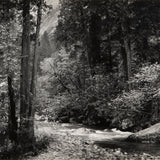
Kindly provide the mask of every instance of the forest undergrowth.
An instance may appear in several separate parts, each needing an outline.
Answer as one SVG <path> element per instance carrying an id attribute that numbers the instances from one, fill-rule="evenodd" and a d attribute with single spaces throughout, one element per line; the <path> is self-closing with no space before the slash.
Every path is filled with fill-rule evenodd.
<path id="1" fill-rule="evenodd" d="M 59 160 L 95 160 L 122 160 L 120 159 L 129 160 L 147 160 L 152 159 L 159 160 L 160 156 L 154 156 L 144 153 L 140 154 L 134 153 L 128 153 L 123 151 L 119 148 L 116 149 L 102 148 L 93 143 L 94 142 L 90 140 L 86 140 L 82 137 L 71 135 L 69 132 L 65 131 L 65 127 L 63 125 L 56 123 L 40 122 L 36 123 L 35 133 L 38 141 L 41 142 L 46 142 L 44 143 L 39 143 L 38 146 L 37 151 L 40 151 L 35 154 L 34 150 L 26 153 L 27 154 L 11 156 L 10 158 L 3 158 L 6 160 Z M 61 134 L 56 134 L 57 130 L 62 130 Z"/>

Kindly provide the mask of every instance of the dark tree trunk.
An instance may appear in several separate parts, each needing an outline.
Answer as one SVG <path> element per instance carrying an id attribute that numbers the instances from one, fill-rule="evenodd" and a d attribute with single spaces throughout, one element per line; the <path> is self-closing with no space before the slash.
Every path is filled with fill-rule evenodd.
<path id="1" fill-rule="evenodd" d="M 142 57 L 141 56 L 142 60 L 146 62 L 147 58 L 147 54 L 146 51 L 149 51 L 150 48 L 149 47 L 147 38 L 149 38 L 147 36 L 142 38 L 142 44 L 143 42 L 142 46 L 143 44 Z"/>
<path id="2" fill-rule="evenodd" d="M 29 102 L 30 97 L 29 80 L 29 66 L 30 48 L 30 0 L 23 0 L 23 24 L 22 43 L 22 47 L 21 64 L 21 68 L 20 87 L 20 143 L 25 147 L 26 145 L 30 145 L 33 141 L 34 137 L 31 133 L 34 128 L 30 128 L 30 122 L 29 109 L 30 111 Z"/>
<path id="3" fill-rule="evenodd" d="M 91 69 L 91 74 L 94 75 L 94 66 L 99 63 L 100 63 L 101 60 L 100 53 L 101 52 L 100 45 L 101 42 L 100 41 L 101 23 L 101 19 L 99 15 L 95 13 L 94 12 L 91 16 L 90 26 L 89 33 L 89 39 L 90 45 L 87 47 L 89 47 L 88 52 L 88 56 L 89 62 Z"/>
<path id="4" fill-rule="evenodd" d="M 129 80 L 131 76 L 131 54 L 130 43 L 128 39 L 124 39 L 124 44 L 126 52 L 127 58 L 127 80 Z"/>
<path id="5" fill-rule="evenodd" d="M 108 52 L 107 58 L 108 56 L 107 61 L 110 63 L 107 63 L 106 61 L 106 70 L 110 72 L 111 73 L 112 73 L 113 67 L 112 52 L 111 37 L 110 33 L 111 35 L 111 28 L 112 28 L 110 23 L 107 23 L 111 21 L 112 21 L 108 12 L 108 10 L 106 10 L 106 14 L 105 12 L 107 18 L 106 19 L 105 23 L 106 27 L 106 31 L 108 35 L 107 44 L 107 54 Z M 108 65 L 109 64 L 109 67 Z"/>
<path id="6" fill-rule="evenodd" d="M 100 63 L 100 40 L 101 24 L 101 20 L 99 15 L 95 14 L 94 13 L 91 17 L 90 30 L 91 47 L 91 54 L 90 52 L 92 59 L 93 66 L 94 65 L 98 63 Z"/>
<path id="7" fill-rule="evenodd" d="M 128 79 L 128 72 L 127 59 L 127 55 L 124 45 L 124 41 L 122 40 L 120 40 L 121 48 L 121 54 L 122 66 L 122 70 L 123 74 L 122 74 L 124 78 L 125 83 Z"/>
<path id="8" fill-rule="evenodd" d="M 124 22 L 124 21 L 123 19 L 120 27 L 121 35 L 120 45 L 121 43 L 121 52 L 123 64 L 124 76 L 124 78 L 125 82 L 130 80 L 131 74 L 131 48 L 130 39 L 128 37 L 130 33 L 128 23 Z M 129 83 L 127 89 L 130 90 L 131 88 L 131 87 Z"/>
<path id="9" fill-rule="evenodd" d="M 42 12 L 41 14 L 43 0 L 39 0 L 37 6 L 38 6 L 37 17 L 37 18 L 36 35 L 34 47 L 34 51 L 32 68 L 32 75 L 31 80 L 30 91 L 31 95 L 30 99 L 29 112 L 29 116 L 31 120 L 30 123 L 31 133 L 33 137 L 34 135 L 34 128 L 33 130 L 34 126 L 34 104 L 36 96 L 36 87 L 37 75 L 38 55 L 37 50 L 39 39 L 40 26 L 41 22 Z"/>
<path id="10" fill-rule="evenodd" d="M 113 66 L 112 62 L 113 64 L 112 59 L 112 52 L 111 41 L 109 37 L 107 49 L 108 50 L 108 54 L 109 66 L 109 72 L 112 72 L 112 64 Z"/>
<path id="11" fill-rule="evenodd" d="M 12 76 L 10 75 L 8 75 L 8 89 L 9 105 L 8 125 L 9 135 L 9 139 L 13 142 L 17 143 L 17 125 L 18 127 L 17 123 L 16 110 L 16 106 L 14 96 L 14 90 L 12 86 Z"/>

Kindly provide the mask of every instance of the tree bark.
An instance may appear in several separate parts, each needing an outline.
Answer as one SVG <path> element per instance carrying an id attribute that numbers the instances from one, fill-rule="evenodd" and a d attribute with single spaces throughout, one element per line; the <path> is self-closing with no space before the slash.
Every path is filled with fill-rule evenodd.
<path id="1" fill-rule="evenodd" d="M 12 84 L 12 76 L 10 75 L 9 74 L 7 78 L 8 80 L 8 89 L 9 105 L 9 109 L 8 122 L 9 138 L 12 141 L 10 142 L 15 142 L 17 145 L 17 127 L 18 127 L 17 123 L 16 110 L 16 106 L 14 96 L 14 90 Z"/>
<path id="2" fill-rule="evenodd" d="M 29 115 L 30 119 L 31 117 L 30 125 L 31 129 L 30 129 L 31 131 L 31 133 L 34 137 L 34 115 L 35 113 L 34 108 L 34 104 L 36 96 L 36 89 L 37 75 L 37 71 L 38 59 L 37 46 L 38 48 L 39 38 L 40 28 L 42 13 L 41 14 L 42 10 L 42 6 L 43 0 L 39 0 L 37 6 L 38 6 L 37 17 L 37 19 L 36 34 L 34 48 L 32 69 L 31 83 L 30 88 L 31 97 L 30 98 Z"/>
<path id="3" fill-rule="evenodd" d="M 131 76 L 131 50 L 130 41 L 128 37 L 129 32 L 128 29 L 129 31 L 128 27 L 130 26 L 125 26 L 127 25 L 123 23 L 125 22 L 122 22 L 121 26 L 121 30 L 122 36 L 120 44 L 121 42 L 121 51 L 123 62 L 124 71 L 125 77 L 125 81 L 129 81 Z M 130 84 L 128 84 L 128 90 L 132 89 L 131 88 Z"/>
<path id="4" fill-rule="evenodd" d="M 91 75 L 93 76 L 95 73 L 94 67 L 98 64 L 99 64 L 101 60 L 101 56 L 100 54 L 101 50 L 100 45 L 101 42 L 100 41 L 101 23 L 101 19 L 99 15 L 95 13 L 92 13 L 90 22 L 89 35 L 89 40 L 90 44 L 87 46 L 89 47 L 88 52 L 88 57 L 89 63 L 91 70 Z"/>
<path id="5" fill-rule="evenodd" d="M 111 74 L 113 70 L 112 71 L 113 67 L 112 52 L 111 37 L 110 33 L 111 35 L 111 24 L 107 22 L 112 21 L 109 14 L 108 10 L 107 9 L 105 14 L 107 18 L 107 21 L 105 22 L 106 24 L 105 25 L 107 26 L 106 30 L 108 35 L 107 44 L 107 50 L 108 56 L 107 60 L 109 61 L 109 69 L 108 69 L 108 65 L 106 61 L 106 67 L 107 73 L 109 71 Z"/>
<path id="6" fill-rule="evenodd" d="M 23 22 L 22 41 L 22 46 L 21 63 L 21 67 L 20 86 L 20 144 L 24 146 L 32 143 L 34 138 L 30 131 L 31 129 L 29 125 L 30 120 L 29 113 L 29 100 L 30 96 L 29 81 L 29 66 L 30 48 L 30 0 L 23 0 Z M 33 128 L 32 129 L 33 131 Z"/>
<path id="7" fill-rule="evenodd" d="M 109 37 L 107 49 L 108 49 L 108 53 L 109 65 L 109 72 L 112 73 L 112 66 L 113 68 L 112 64 L 113 66 L 112 62 L 113 64 L 112 60 L 112 52 L 111 41 L 110 37 Z"/>
<path id="8" fill-rule="evenodd" d="M 121 48 L 121 52 L 122 66 L 122 70 L 125 83 L 127 80 L 128 82 L 128 72 L 127 59 L 127 55 L 124 45 L 124 41 L 122 40 L 120 40 Z"/>

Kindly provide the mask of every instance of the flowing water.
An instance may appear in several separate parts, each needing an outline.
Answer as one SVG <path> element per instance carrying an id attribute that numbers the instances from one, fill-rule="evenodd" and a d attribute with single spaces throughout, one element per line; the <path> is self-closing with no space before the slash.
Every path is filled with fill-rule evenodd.
<path id="1" fill-rule="evenodd" d="M 108 141 L 97 141 L 94 143 L 101 147 L 105 148 L 109 148 L 114 149 L 120 148 L 122 152 L 133 153 L 135 154 L 146 153 L 153 155 L 158 156 L 160 155 L 160 144 L 146 144 L 136 143 L 123 141 L 109 140 L 110 141 L 106 140 Z"/>
<path id="2" fill-rule="evenodd" d="M 101 147 L 106 148 L 115 149 L 119 149 L 123 152 L 132 153 L 136 154 L 145 153 L 157 156 L 160 155 L 160 144 L 146 144 L 138 143 L 128 142 L 125 140 L 128 136 L 132 134 L 131 132 L 122 132 L 118 130 L 114 129 L 110 130 L 99 130 L 86 128 L 85 126 L 73 124 L 66 124 L 66 128 L 70 129 L 71 130 L 73 135 L 81 136 L 85 136 L 84 137 L 94 141 L 94 145 L 95 144 Z M 65 124 L 64 125 L 65 127 Z"/>
<path id="3" fill-rule="evenodd" d="M 76 124 L 61 124 L 61 127 L 57 130 L 58 129 L 54 130 L 54 129 L 50 127 L 51 125 L 50 123 L 48 127 L 46 123 L 41 129 L 48 134 L 51 133 L 52 135 L 56 134 L 61 135 L 70 134 L 76 136 L 83 137 L 85 141 L 86 140 L 90 140 L 95 144 L 101 147 L 106 148 L 115 149 L 119 149 L 123 152 L 129 153 L 138 154 L 144 153 L 153 155 L 154 156 L 160 156 L 160 144 L 148 144 L 134 143 L 125 141 L 125 140 L 128 136 L 132 134 L 131 132 L 123 132 L 115 129 L 109 130 L 104 130 L 92 129 L 82 125 Z"/>

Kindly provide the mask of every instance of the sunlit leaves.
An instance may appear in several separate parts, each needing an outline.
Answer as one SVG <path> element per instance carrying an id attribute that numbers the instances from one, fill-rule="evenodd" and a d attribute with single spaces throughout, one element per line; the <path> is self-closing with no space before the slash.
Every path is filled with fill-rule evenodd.
<path id="1" fill-rule="evenodd" d="M 147 65 L 141 68 L 140 71 L 136 74 L 134 76 L 131 80 L 130 83 L 143 83 L 141 82 L 146 83 L 152 83 L 156 81 L 159 75 L 160 71 L 160 65 L 158 64 L 153 64 L 151 65 Z"/>

